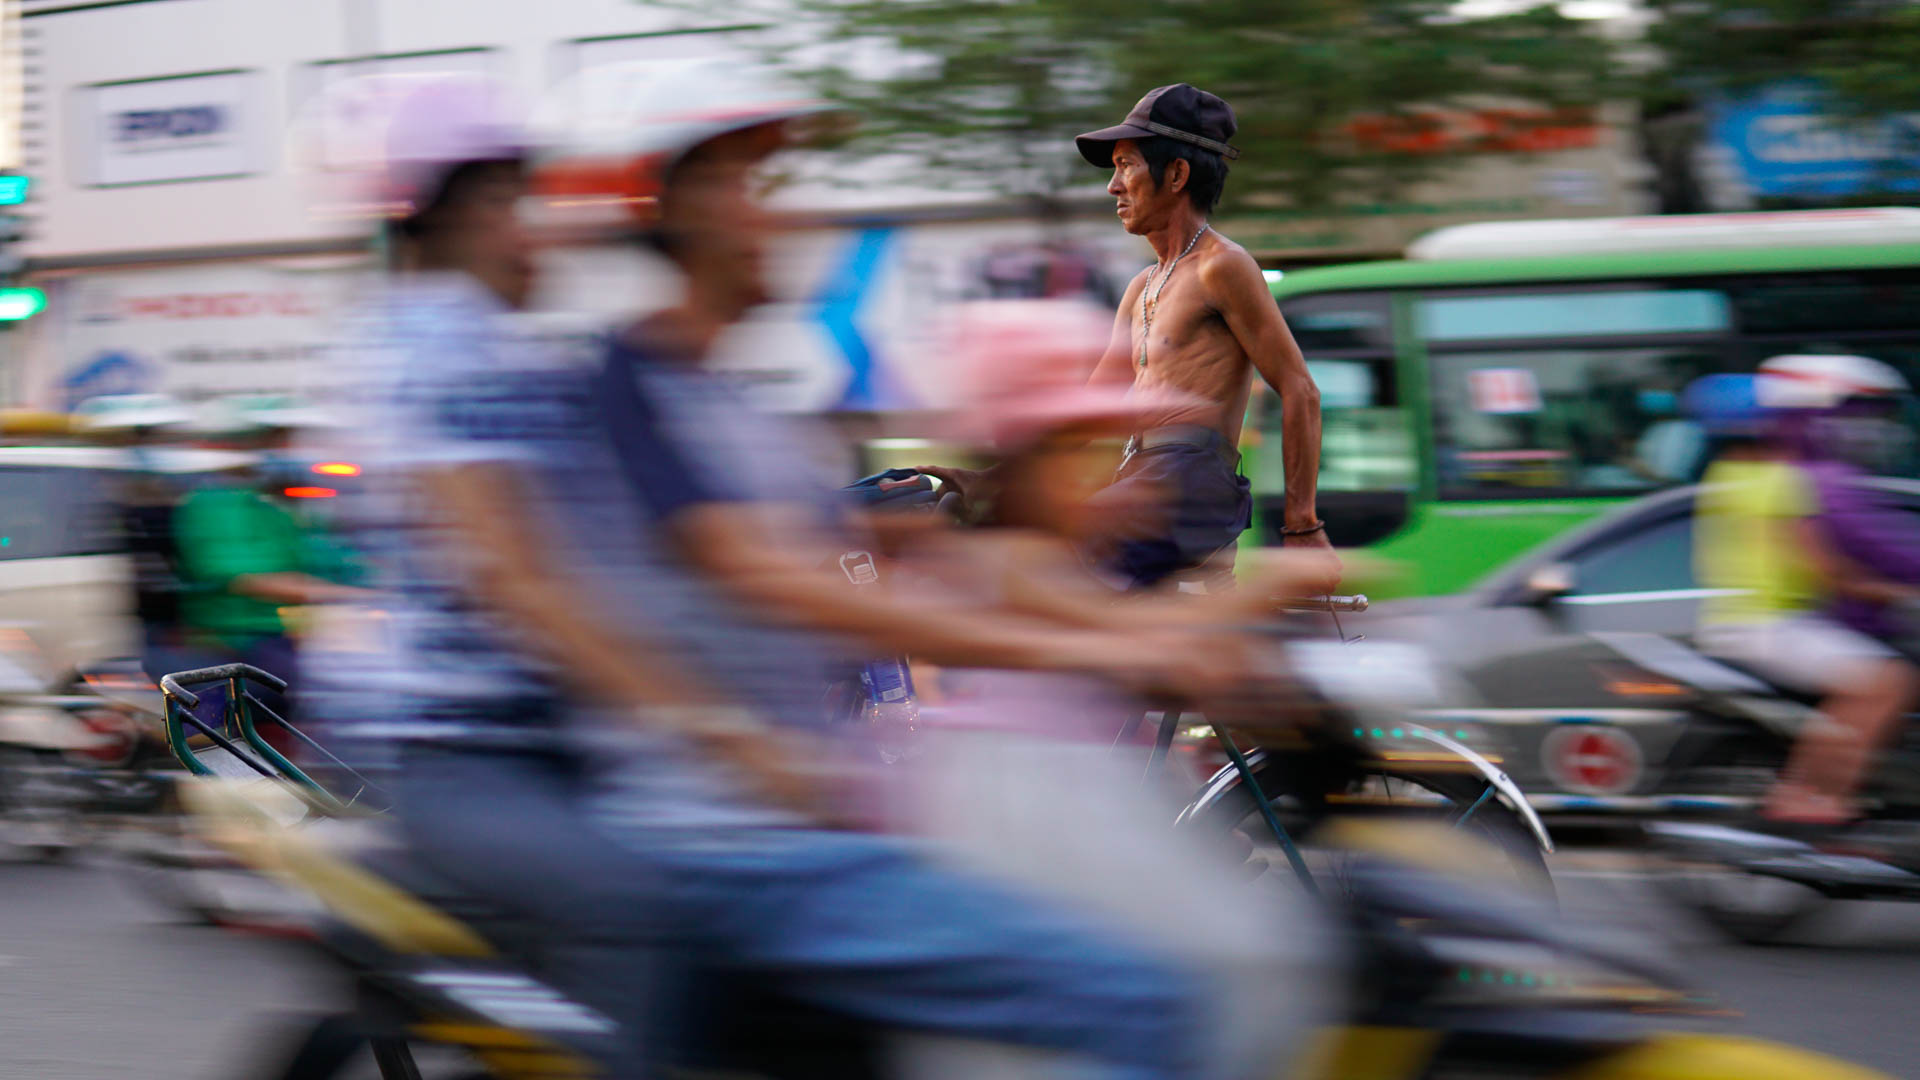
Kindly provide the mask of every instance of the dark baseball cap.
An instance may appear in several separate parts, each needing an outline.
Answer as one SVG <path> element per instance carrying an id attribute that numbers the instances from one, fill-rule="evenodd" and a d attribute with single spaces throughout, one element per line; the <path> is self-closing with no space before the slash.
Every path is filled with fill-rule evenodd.
<path id="1" fill-rule="evenodd" d="M 1134 107 L 1121 124 L 1077 136 L 1075 142 L 1082 156 L 1095 166 L 1106 168 L 1112 165 L 1113 144 L 1122 139 L 1146 139 L 1158 135 L 1190 143 L 1219 153 L 1229 160 L 1237 159 L 1240 150 L 1227 144 L 1238 128 L 1231 107 L 1217 96 L 1182 83 L 1157 88 L 1147 93 Z"/>

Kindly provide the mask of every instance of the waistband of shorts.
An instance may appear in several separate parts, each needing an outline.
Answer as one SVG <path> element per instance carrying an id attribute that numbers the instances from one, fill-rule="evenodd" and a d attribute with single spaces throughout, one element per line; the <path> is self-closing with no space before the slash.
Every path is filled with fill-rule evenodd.
<path id="1" fill-rule="evenodd" d="M 1200 424 L 1177 424 L 1158 427 L 1135 433 L 1128 441 L 1126 453 L 1130 454 L 1176 446 L 1186 446 L 1212 451 L 1230 468 L 1237 468 L 1240 457 L 1238 450 L 1217 430 Z"/>

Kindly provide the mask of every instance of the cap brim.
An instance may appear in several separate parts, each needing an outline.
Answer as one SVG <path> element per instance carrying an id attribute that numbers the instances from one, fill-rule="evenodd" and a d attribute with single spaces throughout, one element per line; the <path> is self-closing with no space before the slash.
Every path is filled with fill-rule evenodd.
<path id="1" fill-rule="evenodd" d="M 1082 156 L 1092 165 L 1102 168 L 1111 168 L 1114 143 L 1124 139 L 1141 139 L 1153 137 L 1153 132 L 1124 123 L 1119 125 L 1080 135 L 1075 138 L 1075 144 Z"/>

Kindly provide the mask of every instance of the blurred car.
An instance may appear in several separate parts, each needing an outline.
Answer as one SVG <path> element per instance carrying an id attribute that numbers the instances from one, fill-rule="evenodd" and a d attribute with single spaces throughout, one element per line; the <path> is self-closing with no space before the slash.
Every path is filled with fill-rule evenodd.
<path id="1" fill-rule="evenodd" d="M 1454 669 L 1472 691 L 1472 705 L 1426 714 L 1430 723 L 1500 756 L 1504 767 L 1540 812 L 1564 815 L 1703 811 L 1744 801 L 1721 794 L 1678 790 L 1664 768 L 1686 730 L 1698 680 L 1741 676 L 1692 652 L 1690 644 L 1701 601 L 1714 593 L 1695 580 L 1692 560 L 1695 485 L 1649 495 L 1534 550 L 1459 594 L 1379 603 L 1364 627 L 1370 636 L 1418 640 Z M 1920 481 L 1888 479 L 1870 482 L 1909 514 L 1920 531 Z"/>

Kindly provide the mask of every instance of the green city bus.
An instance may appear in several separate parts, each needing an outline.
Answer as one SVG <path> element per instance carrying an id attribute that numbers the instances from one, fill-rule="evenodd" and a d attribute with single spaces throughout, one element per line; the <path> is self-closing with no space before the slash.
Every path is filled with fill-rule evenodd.
<path id="1" fill-rule="evenodd" d="M 1685 384 L 1708 372 L 1746 369 L 1782 353 L 1847 351 L 1891 362 L 1920 386 L 1920 209 L 1886 208 L 1465 225 L 1438 231 L 1414 243 L 1407 258 L 1271 274 L 1272 289 L 1322 391 L 1323 432 L 1319 508 L 1337 545 L 1366 548 L 1407 568 L 1400 592 L 1433 595 L 1459 589 L 1512 557 L 1633 496 L 1696 478 L 1705 463 L 1705 441 L 1675 407 Z M 1283 488 L 1277 408 L 1266 391 L 1255 403 L 1245 457 L 1259 513 L 1250 543 L 1275 543 Z"/>

